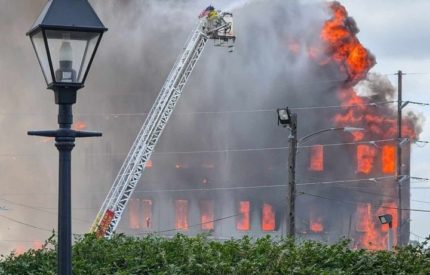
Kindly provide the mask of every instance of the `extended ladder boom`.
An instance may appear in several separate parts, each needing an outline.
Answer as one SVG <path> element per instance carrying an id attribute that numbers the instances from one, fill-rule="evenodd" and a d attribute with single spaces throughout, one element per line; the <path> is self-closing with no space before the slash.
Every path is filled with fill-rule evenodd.
<path id="1" fill-rule="evenodd" d="M 193 31 L 181 54 L 177 60 L 165 82 L 149 113 L 132 146 L 97 216 L 91 229 L 91 232 L 96 232 L 98 237 L 110 237 L 116 229 L 129 200 L 145 168 L 145 165 L 150 158 L 153 151 L 163 130 L 173 111 L 194 68 L 202 53 L 208 39 L 214 39 L 220 42 L 218 45 L 227 45 L 231 50 L 233 45 L 228 45 L 230 41 L 234 43 L 235 37 L 233 34 L 232 14 L 228 13 L 217 14 L 216 17 L 210 18 L 208 14 L 205 14 Z"/>

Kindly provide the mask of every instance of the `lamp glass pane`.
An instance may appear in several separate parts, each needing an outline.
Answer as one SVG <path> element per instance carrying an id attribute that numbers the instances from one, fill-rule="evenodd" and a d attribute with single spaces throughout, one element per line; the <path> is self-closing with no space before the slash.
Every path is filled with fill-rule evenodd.
<path id="1" fill-rule="evenodd" d="M 50 30 L 46 30 L 46 34 L 47 38 L 56 82 L 65 83 L 83 83 L 85 75 L 88 69 L 89 64 L 95 50 L 100 33 L 70 31 Z"/>
<path id="2" fill-rule="evenodd" d="M 40 65 L 46 82 L 49 84 L 53 81 L 50 69 L 48 58 L 48 54 L 47 54 L 45 45 L 42 31 L 40 31 L 30 36 L 30 38 L 37 56 Z"/>

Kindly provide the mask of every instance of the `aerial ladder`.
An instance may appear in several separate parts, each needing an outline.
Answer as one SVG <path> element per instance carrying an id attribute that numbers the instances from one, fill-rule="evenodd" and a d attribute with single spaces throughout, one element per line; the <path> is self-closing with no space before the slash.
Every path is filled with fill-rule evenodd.
<path id="1" fill-rule="evenodd" d="M 186 44 L 173 67 L 152 107 L 129 152 L 119 171 L 111 188 L 91 228 L 91 232 L 95 232 L 98 237 L 110 238 L 115 231 L 120 221 L 124 211 L 145 169 L 146 164 L 150 159 L 156 145 L 179 99 L 188 80 L 200 57 L 209 39 L 214 40 L 216 46 L 220 46 L 227 47 L 231 53 L 234 49 L 235 36 L 233 30 L 233 14 L 226 12 L 216 11 L 211 5 L 199 15 L 199 22 L 192 32 Z"/>

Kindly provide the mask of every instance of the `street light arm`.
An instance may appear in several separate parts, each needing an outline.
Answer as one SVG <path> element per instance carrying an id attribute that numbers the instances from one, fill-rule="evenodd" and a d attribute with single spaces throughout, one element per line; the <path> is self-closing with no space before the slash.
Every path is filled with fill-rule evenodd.
<path id="1" fill-rule="evenodd" d="M 329 128 L 317 131 L 318 132 L 314 132 L 303 137 L 299 139 L 298 143 L 300 144 L 301 143 L 314 136 L 325 132 L 332 131 L 340 130 L 344 130 L 345 127 L 334 128 L 333 126 L 333 128 Z"/>
<path id="2" fill-rule="evenodd" d="M 364 131 L 364 129 L 355 127 L 346 126 L 344 127 L 335 127 L 324 129 L 321 130 L 307 135 L 301 138 L 300 139 L 298 142 L 299 144 L 303 142 L 311 137 L 325 132 L 332 131 L 340 131 L 351 132 L 360 131 Z"/>

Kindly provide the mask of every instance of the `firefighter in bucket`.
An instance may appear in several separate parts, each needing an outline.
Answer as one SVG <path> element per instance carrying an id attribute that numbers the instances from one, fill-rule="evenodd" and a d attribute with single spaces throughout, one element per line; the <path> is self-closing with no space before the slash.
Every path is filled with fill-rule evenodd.
<path id="1" fill-rule="evenodd" d="M 199 17 L 200 19 L 204 18 L 207 20 L 207 24 L 205 24 L 204 29 L 208 30 L 212 30 L 217 28 L 217 27 L 221 26 L 222 22 L 222 18 L 220 16 L 219 12 L 211 5 L 204 10 L 200 13 Z"/>
<path id="2" fill-rule="evenodd" d="M 217 18 L 218 17 L 218 13 L 212 5 L 210 5 L 204 10 L 200 13 L 199 18 L 207 17 L 207 19 L 212 20 Z"/>

